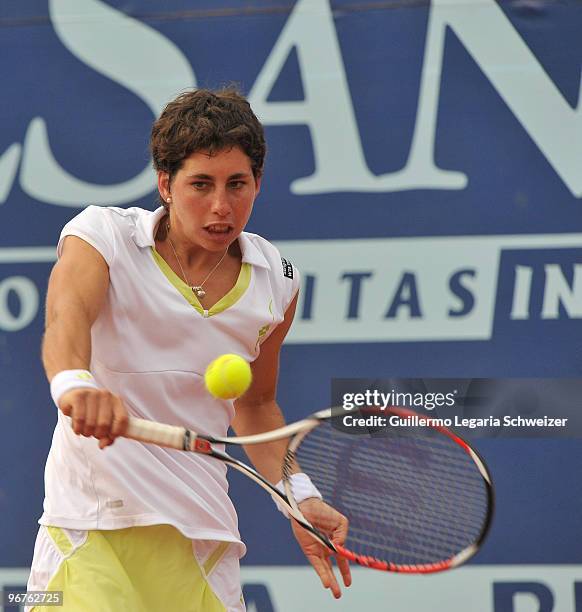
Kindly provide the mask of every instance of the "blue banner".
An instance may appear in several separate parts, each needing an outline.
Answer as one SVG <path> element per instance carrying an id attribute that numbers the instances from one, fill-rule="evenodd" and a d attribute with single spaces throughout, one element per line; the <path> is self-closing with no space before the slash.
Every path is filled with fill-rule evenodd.
<path id="1" fill-rule="evenodd" d="M 266 127 L 269 150 L 262 190 L 247 229 L 271 239 L 302 272 L 302 289 L 295 322 L 282 355 L 279 400 L 289 421 L 329 405 L 331 378 L 580 378 L 582 371 L 582 112 L 579 104 L 582 13 L 580 3 L 430 0 L 425 3 L 312 0 L 194 1 L 33 0 L 0 6 L 0 73 L 4 80 L 0 143 L 0 381 L 2 386 L 0 448 L 0 567 L 24 568 L 29 565 L 43 494 L 43 468 L 56 416 L 39 358 L 47 283 L 61 227 L 87 204 L 156 207 L 155 179 L 147 149 L 151 123 L 170 99 L 186 88 L 237 83 Z M 473 564 L 582 564 L 580 530 L 575 510 L 582 502 L 582 485 L 578 474 L 582 450 L 575 439 L 478 439 L 478 447 L 492 468 L 499 506 L 489 540 Z M 283 521 L 277 523 L 269 499 L 259 500 L 253 485 L 234 475 L 230 479 L 248 549 L 247 565 L 294 565 L 305 563 Z M 495 610 L 507 610 L 508 592 L 495 590 Z M 266 540 L 263 525 L 273 523 Z"/>

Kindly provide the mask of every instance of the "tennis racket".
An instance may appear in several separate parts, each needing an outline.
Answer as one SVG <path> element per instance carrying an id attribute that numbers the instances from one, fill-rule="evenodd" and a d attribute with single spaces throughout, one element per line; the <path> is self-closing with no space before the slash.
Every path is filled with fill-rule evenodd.
<path id="1" fill-rule="evenodd" d="M 465 440 L 436 422 L 426 425 L 418 424 L 419 414 L 403 408 L 346 410 L 340 407 L 319 411 L 304 419 L 272 431 L 244 437 L 212 437 L 183 428 L 130 417 L 126 437 L 144 442 L 203 454 L 223 461 L 252 479 L 287 509 L 290 515 L 316 539 L 334 553 L 365 567 L 392 572 L 427 573 L 447 570 L 461 565 L 477 552 L 489 529 L 493 510 L 493 487 L 488 469 L 478 454 Z M 289 476 L 299 469 L 308 474 L 325 501 L 349 519 L 349 533 L 343 545 L 335 545 L 303 516 L 294 498 Z M 212 445 L 248 445 L 270 442 L 288 437 L 288 445 L 282 468 L 284 494 L 252 468 Z"/>

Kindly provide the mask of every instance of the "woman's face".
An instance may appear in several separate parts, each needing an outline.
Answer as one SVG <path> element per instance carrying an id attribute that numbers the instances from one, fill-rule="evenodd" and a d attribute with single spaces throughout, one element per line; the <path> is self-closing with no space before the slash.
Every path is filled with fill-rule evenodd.
<path id="1" fill-rule="evenodd" d="M 158 173 L 158 184 L 161 194 L 166 202 L 169 196 L 170 223 L 174 234 L 182 240 L 210 251 L 222 251 L 237 238 L 246 225 L 252 211 L 253 203 L 260 190 L 260 180 L 255 180 L 252 170 L 250 158 L 237 146 L 220 150 L 210 155 L 208 151 L 196 151 L 184 160 L 182 168 L 178 171 L 169 186 L 167 173 Z"/>

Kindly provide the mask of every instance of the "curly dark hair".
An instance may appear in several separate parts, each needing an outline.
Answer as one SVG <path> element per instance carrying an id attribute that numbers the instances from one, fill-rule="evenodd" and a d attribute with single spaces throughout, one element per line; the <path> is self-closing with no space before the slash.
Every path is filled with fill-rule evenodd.
<path id="1" fill-rule="evenodd" d="M 153 125 L 150 140 L 150 149 L 155 170 L 167 172 L 171 180 L 180 169 L 185 159 L 197 150 L 208 150 L 212 153 L 229 147 L 238 146 L 250 158 L 253 174 L 256 179 L 262 176 L 266 151 L 266 145 L 263 127 L 253 112 L 247 100 L 233 85 L 219 90 L 200 89 L 184 92 L 168 104 Z"/>

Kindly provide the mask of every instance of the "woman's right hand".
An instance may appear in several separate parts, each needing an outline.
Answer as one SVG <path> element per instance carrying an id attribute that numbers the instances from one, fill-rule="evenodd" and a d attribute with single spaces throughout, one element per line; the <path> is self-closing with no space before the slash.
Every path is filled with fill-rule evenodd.
<path id="1" fill-rule="evenodd" d="M 128 413 L 120 397 L 104 389 L 77 388 L 69 391 L 62 395 L 59 402 L 59 407 L 64 415 L 71 417 L 73 430 L 78 435 L 97 438 L 101 449 L 114 443 L 115 438 L 125 433 L 128 423 Z"/>

